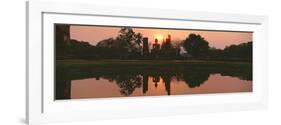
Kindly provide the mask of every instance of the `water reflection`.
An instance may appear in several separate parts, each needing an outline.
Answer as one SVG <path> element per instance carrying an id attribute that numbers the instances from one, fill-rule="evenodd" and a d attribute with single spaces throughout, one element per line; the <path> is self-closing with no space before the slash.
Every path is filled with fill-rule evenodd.
<path id="1" fill-rule="evenodd" d="M 58 69 L 57 76 L 60 79 L 56 79 L 56 99 L 70 99 L 93 98 L 118 97 L 129 96 L 144 96 L 167 95 L 189 94 L 208 93 L 236 92 L 252 92 L 252 79 L 251 74 L 243 72 L 245 71 L 227 72 L 223 70 L 219 71 L 208 70 L 204 71 L 190 70 L 179 71 L 181 70 L 161 72 L 150 70 L 150 72 L 133 70 L 132 72 L 110 71 L 93 69 L 85 68 L 85 69 L 77 71 L 76 72 L 62 69 Z"/>

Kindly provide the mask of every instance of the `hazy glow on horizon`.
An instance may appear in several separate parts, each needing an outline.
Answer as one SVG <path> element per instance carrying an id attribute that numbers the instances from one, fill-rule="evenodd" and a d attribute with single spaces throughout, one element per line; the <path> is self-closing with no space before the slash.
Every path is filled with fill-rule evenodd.
<path id="1" fill-rule="evenodd" d="M 134 32 L 139 33 L 137 32 L 142 33 L 143 37 L 148 37 L 150 43 L 153 43 L 155 38 L 157 38 L 160 44 L 164 39 L 166 39 L 169 34 L 171 35 L 172 42 L 178 42 L 183 40 L 187 38 L 190 33 L 200 34 L 203 37 L 209 42 L 209 46 L 223 49 L 226 45 L 227 46 L 234 44 L 238 44 L 243 43 L 250 41 L 252 41 L 252 33 L 248 32 L 234 32 L 216 31 L 188 30 L 168 29 L 144 28 L 133 28 Z M 100 41 L 111 37 L 115 38 L 118 34 L 118 31 L 122 28 L 120 27 L 115 27 L 93 26 L 71 25 L 70 28 L 70 35 L 71 39 L 76 39 L 76 40 L 89 42 L 90 44 L 95 45 Z"/>

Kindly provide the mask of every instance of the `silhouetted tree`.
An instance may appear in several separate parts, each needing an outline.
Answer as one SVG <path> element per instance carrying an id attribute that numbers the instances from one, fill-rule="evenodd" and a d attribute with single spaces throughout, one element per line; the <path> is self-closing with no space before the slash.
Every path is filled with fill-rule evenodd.
<path id="1" fill-rule="evenodd" d="M 139 51 L 140 53 L 141 49 L 141 46 L 140 46 L 142 38 L 142 35 L 139 33 L 135 33 L 132 28 L 128 27 L 123 27 L 119 32 L 119 34 L 116 39 L 118 41 L 120 41 L 122 47 L 127 48 L 129 52 L 134 51 Z"/>
<path id="2" fill-rule="evenodd" d="M 87 42 L 74 40 L 72 40 L 71 39 L 70 44 L 68 47 L 68 56 L 69 54 L 72 58 L 89 59 L 95 59 L 96 57 L 96 47 L 91 45 Z"/>
<path id="3" fill-rule="evenodd" d="M 223 50 L 222 49 L 218 49 L 213 47 L 211 47 L 208 52 L 208 58 L 212 60 L 221 59 L 223 59 Z"/>
<path id="4" fill-rule="evenodd" d="M 106 51 L 109 53 L 111 52 L 111 55 L 120 55 L 118 57 L 119 59 L 123 59 L 136 58 L 141 56 L 141 52 L 142 48 L 141 46 L 142 40 L 142 34 L 138 33 L 135 33 L 132 28 L 128 27 L 124 27 L 122 28 L 121 28 L 117 37 L 115 38 L 117 39 L 111 38 L 109 38 L 98 42 L 96 46 L 101 50 Z M 111 57 L 115 58 L 117 57 L 116 56 L 111 56 Z M 108 57 L 107 55 L 106 57 Z M 107 50 L 108 49 L 110 50 Z M 111 50 L 113 51 L 110 51 Z"/>
<path id="5" fill-rule="evenodd" d="M 55 28 L 55 41 L 56 57 L 58 59 L 62 59 L 67 58 L 67 57 L 69 54 L 69 48 L 68 48 L 70 44 L 70 27 L 71 26 L 67 25 L 59 24 L 61 25 L 56 25 Z"/>
<path id="6" fill-rule="evenodd" d="M 190 34 L 183 42 L 183 45 L 185 49 L 186 49 L 188 53 L 192 55 L 192 57 L 197 58 L 207 57 L 206 56 L 207 54 L 209 49 L 209 45 L 208 41 L 207 41 L 202 37 L 200 35 L 192 34 L 194 33 Z"/>
<path id="7" fill-rule="evenodd" d="M 56 45 L 56 59 L 74 59 L 72 58 L 81 59 L 144 59 L 142 52 L 142 43 L 143 37 L 141 33 L 135 33 L 131 27 L 125 27 L 121 28 L 118 35 L 114 39 L 113 37 L 102 40 L 98 42 L 96 46 L 92 45 L 88 42 L 75 40 L 70 40 L 70 25 L 59 24 L 55 26 L 56 35 L 55 33 Z M 155 43 L 152 44 L 152 48 L 150 53 L 145 54 L 147 59 L 188 59 L 192 58 L 206 60 L 225 60 L 248 61 L 252 61 L 252 41 L 246 43 L 242 43 L 238 45 L 230 45 L 223 49 L 211 48 L 209 47 L 209 43 L 202 36 L 192 33 L 184 40 L 180 42 L 175 42 L 178 44 L 174 45 L 175 41 L 171 42 L 171 37 L 169 34 L 167 39 L 160 45 L 157 39 L 155 39 Z"/>
<path id="8" fill-rule="evenodd" d="M 111 38 L 106 39 L 102 40 L 96 44 L 96 47 L 109 48 L 117 48 L 121 47 L 120 43 L 118 43 L 118 41 L 111 37 Z"/>
<path id="9" fill-rule="evenodd" d="M 252 59 L 252 51 L 253 51 L 252 49 L 253 45 L 252 47 L 252 42 L 248 42 L 246 43 L 242 43 L 238 45 L 233 45 L 227 46 L 224 50 L 224 57 L 227 58 L 231 58 L 242 59 L 251 61 Z"/>

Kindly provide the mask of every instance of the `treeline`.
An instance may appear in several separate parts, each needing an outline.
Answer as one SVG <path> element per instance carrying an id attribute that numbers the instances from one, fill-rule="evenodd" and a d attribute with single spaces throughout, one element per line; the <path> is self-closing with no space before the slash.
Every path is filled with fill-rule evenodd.
<path id="1" fill-rule="evenodd" d="M 212 60 L 221 60 L 238 61 L 252 61 L 253 46 L 251 41 L 249 42 L 243 43 L 236 45 L 231 45 L 226 47 L 222 50 L 223 49 L 210 48 L 208 52 L 209 52 L 209 59 Z"/>
<path id="2" fill-rule="evenodd" d="M 185 40 L 178 42 L 176 45 L 171 43 L 176 43 L 170 40 L 163 41 L 161 45 L 155 41 L 152 46 L 149 47 L 147 52 L 144 52 L 146 46 L 143 45 L 144 41 L 142 34 L 134 32 L 132 28 L 124 27 L 119 32 L 118 36 L 115 38 L 109 38 L 98 42 L 95 47 L 87 42 L 74 40 L 70 40 L 66 42 L 63 36 L 63 33 L 56 33 L 56 58 L 59 59 L 125 59 L 123 60 L 132 59 L 148 59 L 152 60 L 171 59 L 190 59 L 213 60 L 227 60 L 248 61 L 252 61 L 252 42 L 243 43 L 238 45 L 234 45 L 228 46 L 223 49 L 218 49 L 209 47 L 209 43 L 202 36 L 195 34 L 190 34 Z"/>

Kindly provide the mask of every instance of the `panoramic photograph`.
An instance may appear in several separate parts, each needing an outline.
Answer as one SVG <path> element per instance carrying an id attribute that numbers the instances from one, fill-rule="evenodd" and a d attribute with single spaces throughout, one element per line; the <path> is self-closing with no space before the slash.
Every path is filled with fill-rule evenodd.
<path id="1" fill-rule="evenodd" d="M 84 99 L 98 98 L 131 97 L 160 96 L 187 95 L 197 94 L 230 93 L 253 92 L 253 87 L 252 80 L 253 32 L 233 31 L 222 31 L 198 29 L 177 29 L 150 27 L 107 26 L 66 24 L 54 24 L 55 53 L 54 57 L 55 63 L 55 75 L 54 86 L 55 100 Z"/>

